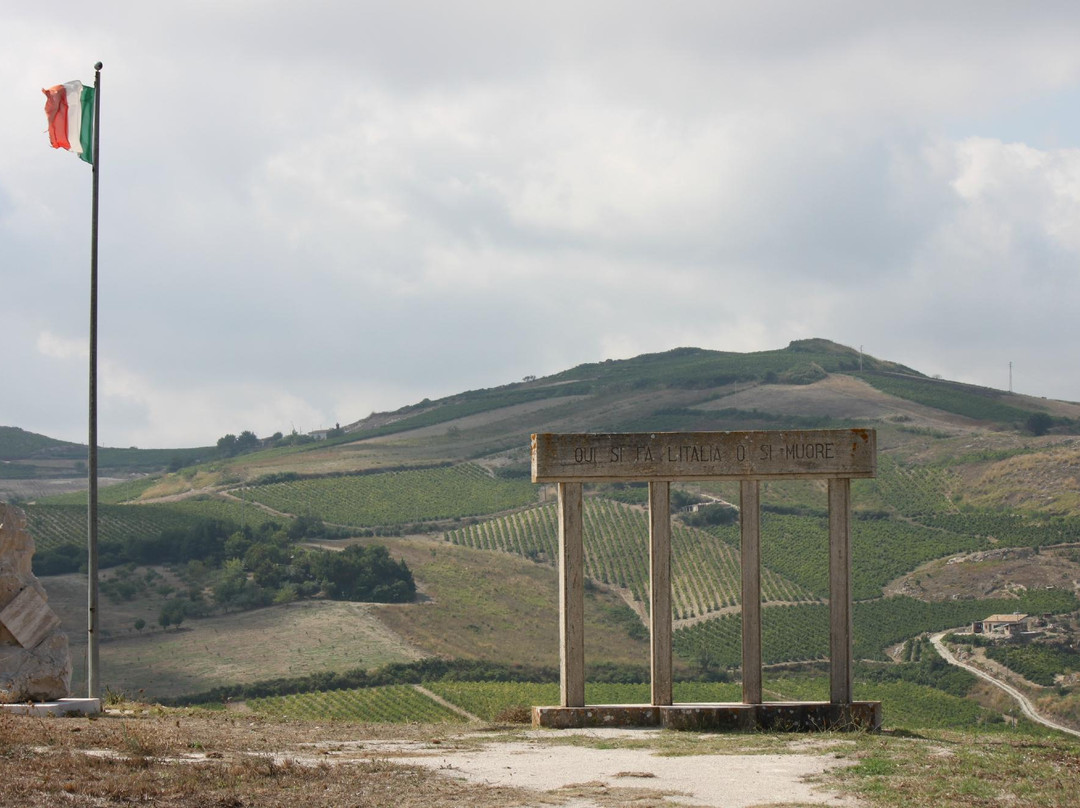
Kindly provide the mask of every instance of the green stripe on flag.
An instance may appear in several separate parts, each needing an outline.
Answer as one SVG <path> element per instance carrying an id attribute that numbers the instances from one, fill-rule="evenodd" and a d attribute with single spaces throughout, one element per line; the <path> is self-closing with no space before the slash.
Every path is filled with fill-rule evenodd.
<path id="1" fill-rule="evenodd" d="M 93 124 L 95 87 L 82 86 L 80 100 L 81 110 L 79 138 L 81 149 L 80 158 L 88 163 L 93 164 Z"/>

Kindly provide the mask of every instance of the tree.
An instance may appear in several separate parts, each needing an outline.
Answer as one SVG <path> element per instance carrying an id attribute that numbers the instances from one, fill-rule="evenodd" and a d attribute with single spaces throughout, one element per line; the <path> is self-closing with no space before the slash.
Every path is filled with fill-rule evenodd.
<path id="1" fill-rule="evenodd" d="M 229 559 L 224 564 L 212 588 L 214 599 L 217 603 L 227 608 L 241 601 L 245 590 L 249 584 L 247 571 L 245 570 L 243 561 L 239 559 Z"/>
<path id="2" fill-rule="evenodd" d="M 255 433 L 249 430 L 245 430 L 236 438 L 236 450 L 238 453 L 251 451 L 258 448 L 261 443 Z"/>
<path id="3" fill-rule="evenodd" d="M 144 619 L 140 617 L 134 621 L 134 627 L 137 632 L 141 632 L 146 624 Z"/>
<path id="4" fill-rule="evenodd" d="M 230 457 L 235 455 L 238 451 L 237 444 L 238 439 L 235 435 L 230 433 L 225 435 L 218 439 L 217 444 L 217 449 L 223 456 Z"/>
<path id="5" fill-rule="evenodd" d="M 293 541 L 297 541 L 304 538 L 315 537 L 322 537 L 326 536 L 326 528 L 321 518 L 310 515 L 302 514 L 297 516 L 289 527 L 287 533 L 289 539 Z"/>
<path id="6" fill-rule="evenodd" d="M 160 611 L 158 621 L 162 628 L 166 629 L 171 625 L 179 627 L 187 616 L 186 605 L 183 601 L 177 600 L 170 600 L 165 602 Z"/>
<path id="7" fill-rule="evenodd" d="M 226 540 L 224 548 L 225 558 L 242 558 L 252 546 L 252 541 L 241 531 L 236 531 Z"/>
<path id="8" fill-rule="evenodd" d="M 1048 433 L 1053 424 L 1053 419 L 1048 413 L 1042 412 L 1035 412 L 1030 415 L 1025 424 L 1026 428 L 1032 435 L 1041 436 Z"/>
<path id="9" fill-rule="evenodd" d="M 386 547 L 381 545 L 365 547 L 353 545 L 340 552 L 324 552 L 310 554 L 312 573 L 321 582 L 328 597 L 347 600 L 371 602 L 407 602 L 412 600 L 416 593 L 415 583 L 411 572 L 403 561 L 394 562 Z"/>

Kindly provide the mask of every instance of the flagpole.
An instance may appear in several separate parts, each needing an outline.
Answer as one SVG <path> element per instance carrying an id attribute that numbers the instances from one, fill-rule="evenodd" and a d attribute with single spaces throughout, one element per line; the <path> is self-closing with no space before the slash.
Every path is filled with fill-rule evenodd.
<path id="1" fill-rule="evenodd" d="M 97 412 L 98 252 L 98 199 L 100 168 L 100 72 L 103 66 L 100 61 L 95 64 L 92 172 L 92 222 L 91 245 L 90 313 L 89 400 L 88 475 L 88 646 L 87 677 L 88 698 L 97 698 L 99 687 L 98 616 L 98 457 Z"/>

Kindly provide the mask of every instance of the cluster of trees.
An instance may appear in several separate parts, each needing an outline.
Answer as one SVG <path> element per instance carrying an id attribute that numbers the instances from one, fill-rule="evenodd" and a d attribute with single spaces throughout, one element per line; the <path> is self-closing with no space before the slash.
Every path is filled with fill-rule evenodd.
<path id="1" fill-rule="evenodd" d="M 288 531 L 268 529 L 235 531 L 224 542 L 224 559 L 210 583 L 214 601 L 223 608 L 251 608 L 274 602 L 280 603 L 317 596 L 333 599 L 372 602 L 409 602 L 415 597 L 416 589 L 413 577 L 404 561 L 394 561 L 384 545 L 352 545 L 339 552 L 297 546 L 295 541 L 305 536 L 305 526 L 299 519 Z M 319 530 L 321 522 L 311 519 L 307 530 Z"/>
<path id="2" fill-rule="evenodd" d="M 679 514 L 679 518 L 686 524 L 694 527 L 705 528 L 716 525 L 727 525 L 737 523 L 739 516 L 739 510 L 723 503 L 715 503 L 701 507 L 698 511 Z"/>
<path id="3" fill-rule="evenodd" d="M 337 551 L 300 546 L 302 539 L 324 536 L 329 532 L 319 518 L 299 517 L 285 527 L 270 521 L 254 529 L 223 520 L 202 520 L 186 528 L 165 530 L 155 536 L 110 543 L 102 568 L 121 565 L 120 570 L 102 583 L 102 593 L 116 600 L 131 600 L 153 586 L 166 599 L 158 621 L 162 627 L 179 626 L 186 617 L 202 616 L 213 609 L 240 610 L 316 597 L 367 602 L 410 602 L 416 595 L 415 579 L 404 561 L 394 561 L 385 545 L 353 546 Z M 139 565 L 173 564 L 184 586 L 174 591 L 151 570 L 141 577 L 134 574 Z M 49 563 L 66 561 L 60 555 Z"/>
<path id="4" fill-rule="evenodd" d="M 230 433 L 219 438 L 217 442 L 217 449 L 222 456 L 229 457 L 253 451 L 261 447 L 262 442 L 251 430 L 245 430 L 238 436 Z"/>
<path id="5" fill-rule="evenodd" d="M 230 433 L 219 438 L 216 445 L 220 456 L 225 457 L 231 457 L 265 448 L 271 448 L 285 446 L 306 445 L 314 442 L 315 438 L 310 435 L 298 433 L 295 429 L 287 435 L 279 431 L 268 437 L 261 439 L 252 431 L 246 430 L 237 435 Z M 333 428 L 328 430 L 326 436 L 328 440 L 345 435 L 345 429 L 336 423 Z M 175 471 L 184 464 L 180 461 L 175 461 L 181 464 L 176 466 L 170 462 L 170 471 Z"/>

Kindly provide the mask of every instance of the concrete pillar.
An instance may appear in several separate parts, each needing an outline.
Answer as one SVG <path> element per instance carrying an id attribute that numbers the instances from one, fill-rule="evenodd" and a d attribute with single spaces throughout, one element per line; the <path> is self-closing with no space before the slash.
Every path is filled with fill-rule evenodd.
<path id="1" fill-rule="evenodd" d="M 581 483 L 558 483 L 559 520 L 559 588 L 560 610 L 560 704 L 564 707 L 585 707 L 584 644 L 584 610 L 583 535 L 583 487 Z"/>
<path id="2" fill-rule="evenodd" d="M 853 698 L 852 675 L 853 664 L 850 535 L 851 507 L 850 500 L 850 478 L 829 479 L 828 494 L 829 498 L 830 652 L 831 665 L 830 682 L 830 701 L 835 704 L 851 704 Z"/>
<path id="3" fill-rule="evenodd" d="M 741 607 L 742 627 L 742 662 L 743 702 L 747 704 L 762 704 L 761 594 L 760 557 L 760 483 L 756 480 L 741 480 L 740 485 L 741 569 L 742 577 Z"/>
<path id="4" fill-rule="evenodd" d="M 672 665 L 672 625 L 670 481 L 649 482 L 650 546 L 650 622 L 651 644 L 651 705 L 664 706 L 673 704 Z"/>

